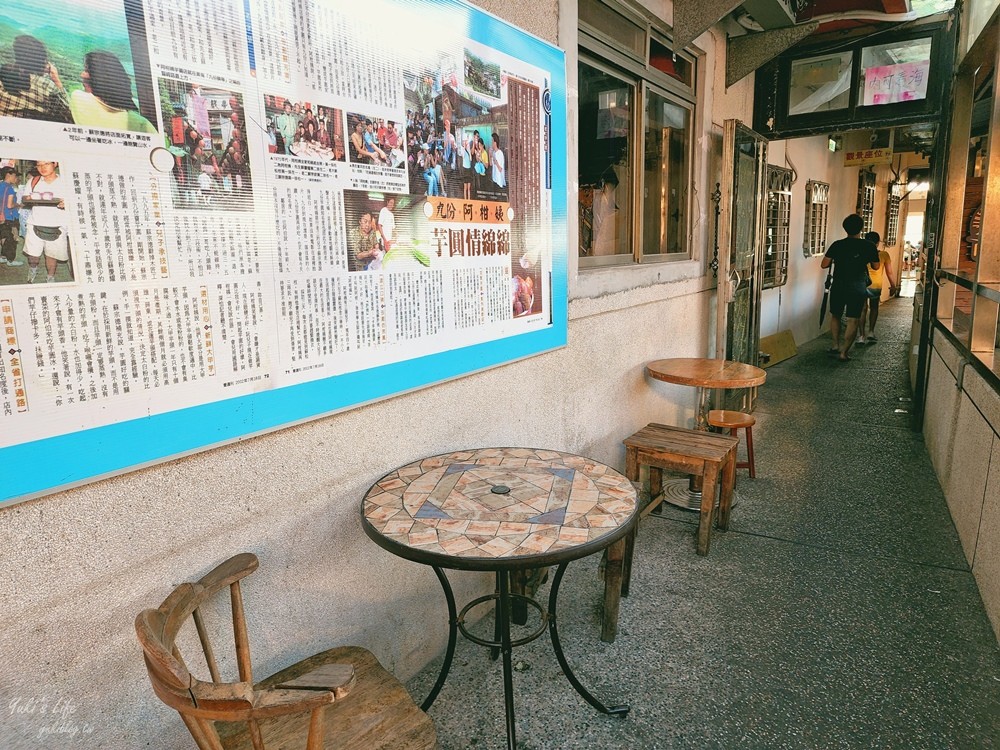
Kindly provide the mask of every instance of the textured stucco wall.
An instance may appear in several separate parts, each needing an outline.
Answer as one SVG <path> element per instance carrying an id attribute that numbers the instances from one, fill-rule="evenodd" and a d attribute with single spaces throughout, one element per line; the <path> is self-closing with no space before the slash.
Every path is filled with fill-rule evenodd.
<path id="1" fill-rule="evenodd" d="M 524 2 L 520 0 L 467 0 L 473 4 L 538 37 L 556 45 L 558 39 L 558 0 L 541 0 L 537 2 Z"/>
<path id="2" fill-rule="evenodd" d="M 366 488 L 384 472 L 421 456 L 473 446 L 523 444 L 580 452 L 623 469 L 622 439 L 651 420 L 691 425 L 694 390 L 645 380 L 642 363 L 662 356 L 697 356 L 710 351 L 714 285 L 701 257 L 695 272 L 670 284 L 644 281 L 639 269 L 625 269 L 598 294 L 583 295 L 571 263 L 569 346 L 563 349 L 240 443 L 0 510 L 0 536 L 4 541 L 5 575 L 0 579 L 0 746 L 5 750 L 188 749 L 192 742 L 177 717 L 151 693 L 132 626 L 137 611 L 158 603 L 173 585 L 200 575 L 230 554 L 249 549 L 261 558 L 261 569 L 244 585 L 257 675 L 264 675 L 321 648 L 348 643 L 366 646 L 405 680 L 442 649 L 445 636 L 445 612 L 439 587 L 430 569 L 397 559 L 369 542 L 359 527 L 358 504 Z M 483 7 L 553 42 L 576 48 L 565 14 L 576 17 L 576 2 L 519 2 L 483 2 Z M 492 585 L 483 575 L 457 574 L 452 578 L 460 601 Z M 570 174 L 575 174 L 575 115 L 570 109 Z M 53 708 L 62 700 L 64 733 L 42 734 L 60 725 Z M 713 118 L 708 110 L 703 117 L 707 133 Z M 707 163 L 707 145 L 697 163 Z"/>
<path id="3" fill-rule="evenodd" d="M 370 483 L 387 470 L 423 455 L 473 446 L 522 444 L 576 451 L 623 468 L 622 439 L 650 420 L 690 424 L 693 408 L 692 389 L 648 384 L 641 363 L 658 356 L 699 354 L 707 349 L 708 294 L 695 294 L 616 308 L 616 299 L 580 305 L 582 316 L 572 321 L 568 348 L 318 421 L 0 511 L 7 572 L 0 584 L 0 647 L 4 676 L 0 706 L 14 699 L 73 700 L 77 727 L 94 726 L 95 734 L 39 745 L 37 732 L 52 721 L 40 715 L 0 713 L 0 732 L 5 750 L 36 748 L 138 748 L 157 735 L 156 748 L 187 748 L 191 744 L 177 718 L 152 697 L 131 626 L 136 612 L 160 601 L 172 585 L 197 576 L 228 555 L 245 549 L 257 553 L 263 565 L 245 586 L 257 672 L 263 676 L 315 650 L 345 642 L 369 647 L 402 678 L 412 674 L 443 646 L 445 607 L 430 569 L 399 560 L 366 540 L 358 521 L 358 501 Z M 481 575 L 457 574 L 460 600 L 488 583 Z"/>

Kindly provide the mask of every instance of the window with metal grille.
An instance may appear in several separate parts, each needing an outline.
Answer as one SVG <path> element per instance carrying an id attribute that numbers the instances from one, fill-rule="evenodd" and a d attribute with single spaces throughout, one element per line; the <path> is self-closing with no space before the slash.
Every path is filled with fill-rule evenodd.
<path id="1" fill-rule="evenodd" d="M 803 250 L 806 257 L 823 255 L 826 250 L 830 187 L 828 183 L 811 180 L 806 183 L 805 221 Z"/>
<path id="2" fill-rule="evenodd" d="M 890 186 L 888 197 L 886 230 L 884 239 L 885 247 L 893 247 L 897 242 L 899 223 L 900 206 L 903 189 L 903 184 L 894 181 Z"/>
<path id="3" fill-rule="evenodd" d="M 857 208 L 857 213 L 863 218 L 863 232 L 866 233 L 873 230 L 873 222 L 875 199 L 875 188 L 876 180 L 874 171 L 860 170 L 859 174 Z"/>
<path id="4" fill-rule="evenodd" d="M 769 165 L 767 169 L 767 180 L 768 188 L 763 271 L 763 289 L 783 286 L 787 280 L 788 259 L 789 251 L 792 170 Z"/>

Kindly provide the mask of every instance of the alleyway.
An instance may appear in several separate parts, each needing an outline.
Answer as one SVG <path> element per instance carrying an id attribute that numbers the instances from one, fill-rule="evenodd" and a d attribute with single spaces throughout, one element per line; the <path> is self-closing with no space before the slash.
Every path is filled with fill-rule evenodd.
<path id="1" fill-rule="evenodd" d="M 876 344 L 855 348 L 851 363 L 839 364 L 826 356 L 827 337 L 800 345 L 798 356 L 771 368 L 756 409 L 757 480 L 738 472 L 739 501 L 728 533 L 715 532 L 709 557 L 694 554 L 695 514 L 668 507 L 663 516 L 649 516 L 641 527 L 631 596 L 622 602 L 619 637 L 612 645 L 598 640 L 601 593 L 597 557 L 571 564 L 561 589 L 559 620 L 567 656 L 583 683 L 605 702 L 632 705 L 625 720 L 599 715 L 580 699 L 563 677 L 546 637 L 515 650 L 518 744 L 524 750 L 606 748 L 720 748 L 725 749 L 926 748 L 983 750 L 1000 747 L 1000 653 L 920 435 L 909 428 L 909 379 L 904 367 L 912 309 L 908 298 L 884 304 Z M 501 671 L 483 648 L 460 639 L 452 674 L 431 711 L 443 750 L 505 748 Z M 426 694 L 440 666 L 437 660 L 407 685 L 419 702 Z M 477 625 L 488 635 L 491 617 Z"/>

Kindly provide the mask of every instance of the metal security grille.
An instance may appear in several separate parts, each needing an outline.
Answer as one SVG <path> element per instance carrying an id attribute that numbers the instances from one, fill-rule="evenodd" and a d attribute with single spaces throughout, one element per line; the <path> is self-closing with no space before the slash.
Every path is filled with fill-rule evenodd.
<path id="1" fill-rule="evenodd" d="M 873 229 L 873 222 L 875 199 L 875 190 L 876 180 L 874 172 L 863 170 L 859 172 L 857 211 L 864 221 L 863 232 L 867 233 Z"/>
<path id="2" fill-rule="evenodd" d="M 830 184 L 823 182 L 811 180 L 806 183 L 806 202 L 803 252 L 806 257 L 821 255 L 825 252 L 827 237 L 827 228 L 829 204 Z"/>
<path id="3" fill-rule="evenodd" d="M 786 284 L 790 239 L 790 223 L 792 170 L 775 166 L 767 166 L 767 183 L 768 187 L 765 231 L 766 235 L 765 239 L 763 273 L 763 288 L 774 288 Z"/>
<path id="4" fill-rule="evenodd" d="M 900 206 L 903 188 L 902 183 L 894 182 L 891 185 L 888 197 L 886 230 L 884 241 L 886 247 L 892 247 L 897 243 L 899 223 Z"/>

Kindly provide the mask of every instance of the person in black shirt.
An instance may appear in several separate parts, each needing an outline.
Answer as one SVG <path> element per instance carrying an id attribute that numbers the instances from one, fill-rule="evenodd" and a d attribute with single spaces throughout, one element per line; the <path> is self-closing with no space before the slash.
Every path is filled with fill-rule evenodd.
<path id="1" fill-rule="evenodd" d="M 864 221 L 858 214 L 851 214 L 845 218 L 842 225 L 848 237 L 836 241 L 830 245 L 822 261 L 822 268 L 829 268 L 833 263 L 833 281 L 830 293 L 831 333 L 834 344 L 829 353 L 837 355 L 840 362 L 850 361 L 848 353 L 855 340 L 858 328 L 858 321 L 867 298 L 868 279 L 866 269 L 869 263 L 874 271 L 879 268 L 880 261 L 876 246 L 861 237 Z M 841 338 L 841 316 L 846 313 L 847 322 L 846 332 Z"/>

